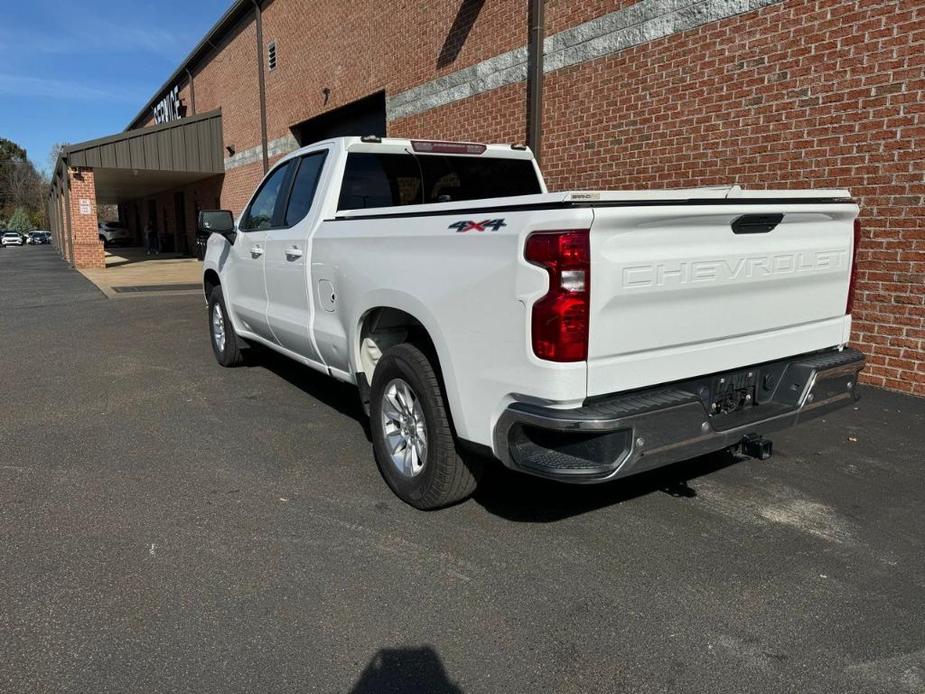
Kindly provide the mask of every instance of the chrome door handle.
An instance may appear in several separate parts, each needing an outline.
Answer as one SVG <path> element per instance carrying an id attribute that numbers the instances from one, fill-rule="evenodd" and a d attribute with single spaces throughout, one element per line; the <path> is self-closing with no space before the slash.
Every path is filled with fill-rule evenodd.
<path id="1" fill-rule="evenodd" d="M 294 247 L 289 249 L 286 249 L 285 254 L 288 258 L 292 259 L 295 258 L 299 258 L 303 256 L 303 251 L 298 248 Z"/>
<path id="2" fill-rule="evenodd" d="M 260 246 L 252 246 L 251 251 L 251 255 L 254 257 L 258 257 L 263 255 L 264 253 L 264 249 Z"/>

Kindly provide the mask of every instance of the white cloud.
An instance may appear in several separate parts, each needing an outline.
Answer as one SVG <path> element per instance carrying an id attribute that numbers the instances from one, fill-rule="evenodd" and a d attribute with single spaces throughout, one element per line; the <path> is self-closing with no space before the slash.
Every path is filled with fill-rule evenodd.
<path id="1" fill-rule="evenodd" d="M 98 100 L 102 102 L 113 101 L 136 103 L 141 99 L 137 94 L 131 94 L 123 90 L 110 90 L 70 81 L 0 73 L 0 94 L 70 100 Z"/>
<path id="2" fill-rule="evenodd" d="M 0 51 L 22 51 L 24 46 L 28 46 L 28 51 L 47 55 L 114 54 L 131 54 L 155 56 L 169 62 L 178 62 L 192 48 L 192 44 L 184 38 L 164 30 L 102 25 L 96 30 L 80 30 L 65 34 L 56 34 L 37 32 L 12 32 L 0 30 Z"/>

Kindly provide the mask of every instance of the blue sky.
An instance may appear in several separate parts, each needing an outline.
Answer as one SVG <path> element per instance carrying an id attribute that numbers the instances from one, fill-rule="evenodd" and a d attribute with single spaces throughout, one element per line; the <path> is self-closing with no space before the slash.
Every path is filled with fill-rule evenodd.
<path id="1" fill-rule="evenodd" d="M 55 142 L 77 142 L 120 132 L 129 122 L 230 4 L 232 0 L 160 0 L 154 3 L 129 0 L 0 0 L 0 135 L 21 144 L 38 167 L 47 170 L 48 153 Z"/>

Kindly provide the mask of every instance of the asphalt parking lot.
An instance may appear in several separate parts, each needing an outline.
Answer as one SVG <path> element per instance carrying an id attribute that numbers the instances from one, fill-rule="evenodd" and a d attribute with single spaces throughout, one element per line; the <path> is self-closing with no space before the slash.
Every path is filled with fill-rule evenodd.
<path id="1" fill-rule="evenodd" d="M 255 354 L 242 369 L 217 367 L 210 352 L 203 302 L 193 295 L 109 300 L 47 247 L 0 250 L 0 692 L 238 691 L 403 692 L 925 692 L 925 401 L 866 388 L 858 406 L 775 437 L 775 456 L 767 463 L 715 455 L 606 487 L 565 487 L 493 469 L 474 500 L 443 511 L 425 514 L 399 503 L 378 476 L 354 391 L 267 353 Z"/>

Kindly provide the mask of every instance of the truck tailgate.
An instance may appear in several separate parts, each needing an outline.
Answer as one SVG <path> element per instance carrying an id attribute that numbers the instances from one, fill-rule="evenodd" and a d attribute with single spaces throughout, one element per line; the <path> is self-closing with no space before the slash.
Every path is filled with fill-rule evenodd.
<path id="1" fill-rule="evenodd" d="M 778 202 L 729 200 L 665 203 L 595 205 L 591 234 L 591 295 L 588 364 L 588 396 L 594 396 L 737 368 L 842 344 L 847 338 L 851 318 L 844 315 L 851 271 L 853 222 L 859 210 L 850 200 L 837 202 L 805 200 Z"/>

